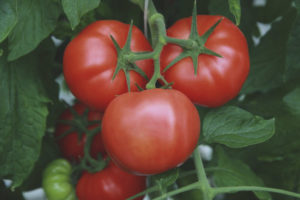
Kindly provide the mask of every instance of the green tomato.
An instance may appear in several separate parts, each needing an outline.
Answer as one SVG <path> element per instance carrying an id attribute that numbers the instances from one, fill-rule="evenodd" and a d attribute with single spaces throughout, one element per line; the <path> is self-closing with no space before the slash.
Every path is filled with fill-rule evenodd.
<path id="1" fill-rule="evenodd" d="M 42 185 L 48 199 L 49 200 L 76 200 L 75 190 L 74 190 L 70 177 L 72 172 L 72 168 L 70 164 L 67 160 L 63 159 L 58 159 L 53 161 L 46 167 L 46 168 L 43 173 L 43 178 Z"/>

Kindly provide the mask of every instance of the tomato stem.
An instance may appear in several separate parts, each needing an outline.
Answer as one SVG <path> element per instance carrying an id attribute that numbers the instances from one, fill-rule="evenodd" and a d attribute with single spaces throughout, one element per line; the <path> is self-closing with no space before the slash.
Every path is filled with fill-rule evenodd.
<path id="1" fill-rule="evenodd" d="M 167 71 L 171 67 L 176 63 L 183 59 L 187 57 L 191 57 L 193 61 L 194 71 L 195 75 L 197 75 L 198 63 L 198 58 L 200 54 L 212 55 L 213 56 L 221 57 L 222 56 L 204 46 L 208 38 L 220 22 L 221 22 L 222 18 L 217 22 L 208 30 L 201 36 L 199 35 L 197 27 L 197 18 L 196 1 L 194 2 L 193 17 L 192 15 L 191 33 L 187 39 L 181 39 L 169 37 L 167 35 L 165 21 L 163 15 L 157 12 L 152 0 L 147 1 L 147 6 L 145 6 L 146 3 L 145 0 L 130 0 L 139 6 L 143 11 L 147 7 L 148 21 L 152 38 L 153 54 L 147 52 L 146 55 L 141 55 L 144 53 L 137 55 L 133 55 L 131 62 L 136 61 L 133 59 L 139 60 L 143 58 L 152 58 L 154 61 L 154 73 L 150 80 L 146 86 L 147 89 L 152 89 L 156 87 L 155 85 L 158 80 L 162 80 L 165 86 L 169 87 L 169 83 L 164 79 L 160 69 L 160 56 L 164 46 L 168 43 L 171 43 L 182 47 L 183 51 L 181 54 L 165 67 L 163 72 Z"/>
<path id="2" fill-rule="evenodd" d="M 151 89 L 156 88 L 156 84 L 157 80 L 162 80 L 165 85 L 169 85 L 169 83 L 165 80 L 160 71 L 160 55 L 163 49 L 164 45 L 168 44 L 167 43 L 167 41 L 166 28 L 164 18 L 160 13 L 158 13 L 152 1 L 153 0 L 149 0 L 147 14 L 148 12 L 148 20 L 152 37 L 152 44 L 154 48 L 154 49 L 153 53 L 149 53 L 145 55 L 147 56 L 151 56 L 152 59 L 153 57 L 154 63 L 154 73 L 150 80 L 146 85 L 146 89 Z M 137 4 L 143 9 L 145 4 L 144 0 L 133 0 L 131 1 Z M 142 57 L 141 55 L 140 58 Z"/>
<path id="3" fill-rule="evenodd" d="M 288 191 L 282 189 L 270 188 L 266 187 L 252 186 L 234 186 L 230 187 L 223 187 L 213 188 L 213 191 L 215 195 L 219 194 L 228 193 L 233 193 L 243 191 L 260 191 L 276 193 L 285 195 L 293 197 L 300 198 L 300 194 Z"/>
<path id="4" fill-rule="evenodd" d="M 186 186 L 180 188 L 176 190 L 166 193 L 162 196 L 152 199 L 154 200 L 163 200 L 169 197 L 185 192 L 195 189 L 198 189 L 199 187 L 199 182 L 195 182 L 195 183 L 190 184 Z"/>
<path id="5" fill-rule="evenodd" d="M 198 177 L 198 181 L 200 185 L 200 189 L 202 192 L 203 196 L 203 200 L 213 200 L 214 196 L 214 193 L 212 192 L 212 188 L 209 183 L 208 180 L 203 164 L 201 157 L 200 152 L 198 148 L 197 147 L 194 151 L 193 156 L 195 164 L 197 176 Z"/>

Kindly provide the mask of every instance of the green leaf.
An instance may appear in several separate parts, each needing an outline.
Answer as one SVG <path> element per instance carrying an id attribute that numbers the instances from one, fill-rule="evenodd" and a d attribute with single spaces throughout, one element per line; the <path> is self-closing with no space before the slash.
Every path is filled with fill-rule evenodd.
<path id="1" fill-rule="evenodd" d="M 36 48 L 42 40 L 49 36 L 51 32 L 55 29 L 56 23 L 60 13 L 59 5 L 51 0 L 42 0 L 44 1 L 36 0 L 23 0 L 18 2 L 17 17 L 18 21 L 14 28 L 11 32 L 8 38 L 9 40 L 9 51 L 8 60 L 10 61 L 18 59 L 22 56 L 27 54 Z"/>
<path id="2" fill-rule="evenodd" d="M 248 165 L 240 160 L 234 159 L 226 155 L 225 151 L 220 147 L 218 147 L 217 150 L 217 164 L 218 170 L 214 173 L 213 178 L 215 182 L 215 183 L 218 187 L 235 186 L 264 186 L 262 179 L 255 174 Z M 272 199 L 269 193 L 265 192 L 254 192 L 258 199 L 263 200 L 270 200 Z"/>
<path id="3" fill-rule="evenodd" d="M 227 2 L 223 0 L 210 0 L 209 3 L 209 8 L 210 14 L 217 15 L 222 15 L 228 18 L 233 22 L 235 17 L 235 21 L 238 26 L 240 24 L 241 14 L 241 9 L 240 0 L 228 0 L 228 2 Z M 234 17 L 233 19 L 233 15 Z"/>
<path id="4" fill-rule="evenodd" d="M 13 8 L 13 3 L 15 3 L 15 0 L 1 0 L 0 3 L 0 43 L 6 38 L 14 27 L 17 22 L 16 10 L 14 6 Z"/>
<path id="5" fill-rule="evenodd" d="M 151 175 L 151 180 L 155 182 L 161 182 L 159 183 L 166 187 L 173 184 L 178 179 L 179 175 L 179 168 L 175 168 L 171 170 L 169 170 L 166 172 L 152 176 Z"/>
<path id="6" fill-rule="evenodd" d="M 291 4 L 292 0 L 266 0 L 264 6 L 258 6 L 254 7 L 255 11 L 255 16 L 256 20 L 265 24 L 267 24 L 271 23 L 279 17 L 283 15 L 291 6 Z"/>
<path id="7" fill-rule="evenodd" d="M 239 25 L 240 24 L 241 12 L 240 0 L 228 0 L 230 12 L 234 15 L 236 21 L 236 25 Z"/>
<path id="8" fill-rule="evenodd" d="M 258 46 L 253 47 L 250 51 L 250 72 L 248 77 L 243 87 L 242 92 L 245 93 L 262 92 L 266 92 L 277 87 L 283 84 L 285 67 L 286 51 L 286 46 L 289 34 L 296 14 L 295 9 L 290 9 L 282 18 L 276 21 L 271 25 L 271 29 L 266 35 L 262 37 Z"/>
<path id="9" fill-rule="evenodd" d="M 295 4 L 297 11 L 297 16 L 294 22 L 293 27 L 290 33 L 289 38 L 287 45 L 287 49 L 286 66 L 286 79 L 293 78 L 298 78 L 300 75 L 300 59 L 299 55 L 300 49 L 300 0 L 295 0 Z M 297 69 L 298 73 L 294 73 Z"/>
<path id="10" fill-rule="evenodd" d="M 12 188 L 20 186 L 30 173 L 40 153 L 41 142 L 46 128 L 46 120 L 48 112 L 47 108 L 47 104 L 49 101 L 46 97 L 38 71 L 39 64 L 38 61 L 38 55 L 31 54 L 21 59 L 8 63 L 5 56 L 0 57 L 0 92 L 1 96 L 0 101 L 0 171 L 0 178 L 10 178 L 13 182 Z"/>
<path id="11" fill-rule="evenodd" d="M 24 182 L 21 188 L 23 190 L 27 191 L 32 190 L 38 188 L 42 185 L 42 175 L 43 171 L 47 166 L 50 162 L 60 157 L 61 153 L 58 148 L 57 143 L 52 136 L 52 132 L 51 134 L 48 134 L 43 138 L 41 152 L 37 161 L 32 171 L 28 177 Z"/>
<path id="12" fill-rule="evenodd" d="M 284 96 L 283 100 L 284 102 L 288 107 L 291 113 L 296 114 L 294 115 L 299 115 L 300 117 L 300 87 L 293 90 L 293 91 L 289 93 L 285 96 Z"/>
<path id="13" fill-rule="evenodd" d="M 237 107 L 231 106 L 227 106 L 211 111 L 205 116 L 203 124 L 203 132 L 204 140 L 209 143 L 220 143 L 232 148 L 239 148 L 264 142 L 265 141 L 272 137 L 275 131 L 275 121 L 273 118 L 265 121 L 262 117 L 256 116 L 244 110 Z"/>
<path id="14" fill-rule="evenodd" d="M 276 121 L 276 132 L 271 139 L 264 143 L 253 146 L 244 149 L 240 149 L 234 154 L 240 154 L 239 157 L 251 164 L 252 168 L 263 178 L 265 183 L 270 187 L 279 188 L 300 193 L 300 153 L 299 149 L 300 143 L 300 116 L 291 113 L 283 99 L 292 91 L 294 91 L 297 87 L 300 88 L 300 81 L 299 77 L 297 81 L 291 81 L 279 88 L 265 94 L 261 94 L 257 93 L 246 98 L 242 103 L 243 108 L 261 116 L 269 118 L 271 116 L 275 117 Z M 273 193 L 274 199 L 282 199 L 282 195 L 278 195 L 278 198 Z M 285 199 L 295 199 L 286 197 Z"/>
<path id="15" fill-rule="evenodd" d="M 67 17 L 70 22 L 72 30 L 73 29 L 80 23 L 80 19 L 83 15 L 99 6 L 101 0 L 62 0 L 62 3 L 63 9 Z"/>
<path id="16" fill-rule="evenodd" d="M 228 2 L 227 2 L 223 0 L 210 0 L 209 3 L 209 7 L 208 7 L 210 14 L 215 15 L 221 15 L 226 17 L 232 21 L 234 21 L 234 19 L 231 13 L 230 14 L 229 3 L 233 0 L 228 0 Z"/>

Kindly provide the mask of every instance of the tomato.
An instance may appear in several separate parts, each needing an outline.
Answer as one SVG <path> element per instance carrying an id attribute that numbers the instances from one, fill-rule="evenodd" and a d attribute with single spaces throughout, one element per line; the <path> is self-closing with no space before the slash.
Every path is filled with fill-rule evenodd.
<path id="1" fill-rule="evenodd" d="M 98 200 L 102 199 L 107 200 L 124 200 L 136 194 L 145 190 L 146 188 L 146 178 L 142 176 L 138 176 L 130 174 L 124 171 L 119 168 L 111 161 L 108 166 L 101 171 L 93 174 L 92 173 L 84 172 L 82 176 L 79 180 L 76 187 L 76 193 L 79 200 Z M 135 198 L 135 200 L 140 200 L 144 197 L 138 197 L 140 198 Z"/>
<path id="2" fill-rule="evenodd" d="M 82 134 L 80 139 L 79 134 L 76 130 L 71 132 L 65 136 L 60 138 L 60 136 L 70 129 L 71 126 L 60 121 L 56 126 L 55 135 L 58 140 L 59 147 L 64 157 L 71 161 L 73 160 L 77 161 L 84 156 L 84 146 L 86 142 L 86 134 Z M 90 110 L 87 115 L 87 119 L 84 118 L 83 115 L 85 111 L 88 107 L 81 103 L 77 103 L 72 107 L 74 111 L 82 117 L 81 122 L 87 120 L 86 122 L 96 120 L 100 121 L 103 114 L 99 112 Z M 101 137 L 101 133 L 100 132 L 94 136 L 90 152 L 92 157 L 96 158 L 99 153 L 105 154 L 103 153 L 105 152 Z M 69 122 L 75 119 L 69 108 L 60 115 L 60 120 L 66 120 Z M 100 122 L 97 124 L 88 126 L 88 129 L 92 129 L 100 126 Z"/>
<path id="3" fill-rule="evenodd" d="M 72 184 L 71 183 L 71 178 L 72 168 L 70 164 L 67 160 L 62 159 L 59 159 L 52 161 L 45 169 L 43 173 L 43 178 L 42 185 L 45 192 L 48 200 L 76 200 L 75 189 L 74 189 Z"/>
<path id="4" fill-rule="evenodd" d="M 200 120 L 197 110 L 190 100 L 182 93 L 175 90 L 153 89 L 140 92 L 132 92 L 121 95 L 114 99 L 109 105 L 103 116 L 102 127 L 102 135 L 103 143 L 107 152 L 116 163 L 117 165 L 130 172 L 138 174 L 156 174 L 175 167 L 185 161 L 192 152 L 195 147 L 196 147 L 200 132 Z"/>
<path id="5" fill-rule="evenodd" d="M 247 77 L 249 70 L 249 56 L 247 42 L 243 34 L 231 21 L 226 18 L 224 18 L 217 26 L 210 36 L 208 38 L 204 46 L 220 55 L 223 57 L 201 54 L 198 57 L 198 62 L 197 73 L 195 76 L 192 60 L 190 57 L 185 58 L 176 63 L 163 74 L 163 75 L 168 82 L 173 82 L 172 87 L 186 94 L 193 102 L 204 106 L 213 107 L 221 106 L 236 96 L 239 92 L 243 84 Z M 166 31 L 168 36 L 180 39 L 187 39 L 191 31 L 191 25 L 192 17 L 179 20 Z M 174 44 L 169 44 L 164 47 L 161 56 L 161 71 L 178 56 L 182 52 L 182 48 Z M 199 35 L 202 35 L 221 18 L 221 16 L 201 15 L 197 15 L 197 27 Z"/>
<path id="6" fill-rule="evenodd" d="M 97 21 L 88 26 L 76 37 L 69 43 L 64 53 L 63 66 L 64 76 L 69 87 L 72 92 L 77 98 L 90 107 L 92 107 L 100 111 L 104 111 L 110 101 L 117 96 L 128 91 L 125 74 L 121 69 L 113 81 L 112 79 L 117 63 L 118 58 L 117 51 L 111 38 L 111 36 L 116 40 L 120 47 L 123 47 L 126 41 L 130 25 L 114 20 L 100 20 L 102 21 Z M 143 34 L 137 27 L 133 26 L 132 33 L 132 37 L 130 45 L 132 51 L 135 52 L 152 51 L 151 46 Z M 131 91 L 138 91 L 136 84 L 143 88 L 144 88 L 147 82 L 141 75 L 134 71 L 129 71 Z M 153 72 L 153 61 L 148 59 L 135 62 L 141 68 L 150 79 Z"/>

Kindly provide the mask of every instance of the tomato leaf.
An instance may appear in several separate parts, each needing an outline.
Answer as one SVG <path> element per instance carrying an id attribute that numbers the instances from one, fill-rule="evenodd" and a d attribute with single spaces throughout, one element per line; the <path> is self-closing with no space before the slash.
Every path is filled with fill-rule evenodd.
<path id="1" fill-rule="evenodd" d="M 67 16 L 68 20 L 70 21 L 71 27 L 74 30 L 76 26 L 80 23 L 80 19 L 83 15 L 99 6 L 101 0 L 62 0 L 62 4 L 63 8 L 64 11 Z"/>
<path id="2" fill-rule="evenodd" d="M 290 112 L 296 115 L 299 115 L 300 117 L 300 87 L 293 90 L 293 91 L 289 93 L 285 96 L 284 96 L 283 100 L 285 104 L 289 107 Z"/>
<path id="3" fill-rule="evenodd" d="M 239 25 L 240 24 L 241 12 L 240 0 L 228 0 L 230 12 L 234 15 L 236 23 L 236 25 Z"/>
<path id="4" fill-rule="evenodd" d="M 211 111 L 205 116 L 203 124 L 203 132 L 204 140 L 209 143 L 220 143 L 232 148 L 239 148 L 260 143 L 265 141 L 272 137 L 275 131 L 275 122 L 274 118 L 265 121 L 262 117 L 256 116 L 244 110 L 237 107 L 231 106 L 227 106 Z"/>
<path id="5" fill-rule="evenodd" d="M 260 39 L 260 43 L 256 46 L 250 49 L 250 72 L 242 90 L 243 93 L 266 92 L 274 88 L 278 87 L 283 83 L 284 79 L 285 66 L 286 52 L 286 46 L 288 38 L 294 19 L 296 15 L 295 9 L 291 9 L 281 18 L 280 18 L 271 24 L 271 28 L 269 32 Z"/>
<path id="6" fill-rule="evenodd" d="M 59 5 L 51 0 L 42 0 L 44 1 L 36 0 L 24 0 L 18 1 L 17 8 L 17 22 L 14 28 L 11 32 L 8 38 L 9 40 L 9 51 L 8 60 L 10 61 L 18 59 L 22 56 L 27 54 L 36 48 L 42 40 L 49 36 L 51 32 L 55 29 L 56 23 L 60 13 Z"/>
<path id="7" fill-rule="evenodd" d="M 209 3 L 209 7 L 208 7 L 210 14 L 217 15 L 222 15 L 226 17 L 232 21 L 234 21 L 233 15 L 231 14 L 229 6 L 230 1 L 236 1 L 234 0 L 228 0 L 228 2 L 227 2 L 223 0 L 210 0 Z"/>
<path id="8" fill-rule="evenodd" d="M 0 43 L 6 38 L 14 27 L 17 22 L 16 10 L 13 6 L 15 2 L 16 1 L 10 0 L 1 0 L 0 3 L 0 28 L 1 26 L 0 33 Z"/>
<path id="9" fill-rule="evenodd" d="M 300 1 L 299 0 L 295 1 L 296 10 L 298 11 L 297 16 L 294 22 L 293 27 L 290 33 L 289 38 L 287 45 L 287 49 L 286 68 L 286 74 L 287 78 L 298 78 L 300 75 L 300 60 L 299 53 L 298 53 L 300 50 Z M 297 70 L 297 73 L 294 72 Z"/>
<path id="10" fill-rule="evenodd" d="M 179 175 L 179 168 L 175 168 L 173 169 L 163 173 L 152 176 L 151 175 L 151 180 L 153 180 L 155 182 L 161 182 L 159 183 L 166 187 L 173 184 L 178 179 Z"/>
<path id="11" fill-rule="evenodd" d="M 236 153 L 240 154 L 241 159 L 247 160 L 264 181 L 268 187 L 282 188 L 287 190 L 294 191 L 299 193 L 300 189 L 300 154 L 299 150 L 300 142 L 300 123 L 299 125 L 300 115 L 291 114 L 291 108 L 289 108 L 292 104 L 287 105 L 287 100 L 285 100 L 289 95 L 292 100 L 291 95 L 296 98 L 297 88 L 300 88 L 300 78 L 296 81 L 291 81 L 287 83 L 282 87 L 262 95 L 263 94 L 257 94 L 250 96 L 248 96 L 242 104 L 243 108 L 261 116 L 266 117 L 274 116 L 276 119 L 276 133 L 270 140 L 264 143 L 246 148 L 244 150 L 240 149 Z M 274 199 L 282 199 L 282 195 L 277 196 L 273 193 Z M 294 101 L 289 101 L 294 103 Z"/>
<path id="12" fill-rule="evenodd" d="M 216 150 L 217 150 L 217 164 L 218 170 L 215 171 L 213 177 L 215 183 L 218 187 L 233 186 L 264 186 L 262 179 L 255 174 L 248 165 L 240 160 L 234 159 L 228 156 L 223 149 L 219 146 Z M 269 193 L 265 192 L 254 192 L 258 199 L 263 200 L 270 200 L 272 199 Z"/>
<path id="13" fill-rule="evenodd" d="M 6 62 L 6 56 L 0 57 L 0 93 L 2 96 L 0 99 L 0 160 L 0 177 L 10 178 L 13 182 L 12 189 L 21 185 L 33 168 L 34 164 L 38 158 L 40 152 L 41 142 L 43 136 L 46 128 L 46 118 L 48 113 L 47 104 L 49 101 L 46 97 L 38 71 L 38 55 L 31 54 L 13 62 Z"/>

